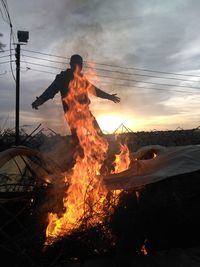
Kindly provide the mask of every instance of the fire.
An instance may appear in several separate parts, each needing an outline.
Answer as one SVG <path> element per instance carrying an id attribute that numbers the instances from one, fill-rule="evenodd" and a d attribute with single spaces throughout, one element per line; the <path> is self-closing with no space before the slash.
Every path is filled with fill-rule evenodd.
<path id="1" fill-rule="evenodd" d="M 126 144 L 121 144 L 120 142 L 120 153 L 115 155 L 115 160 L 113 164 L 114 168 L 114 170 L 110 172 L 113 173 L 118 173 L 123 171 L 127 169 L 129 169 L 128 168 L 130 164 L 130 155 L 128 147 Z M 115 205 L 117 205 L 119 200 L 119 195 L 121 194 L 122 190 L 118 189 L 119 190 L 113 190 L 114 201 Z"/>
<path id="2" fill-rule="evenodd" d="M 148 255 L 148 250 L 147 252 L 146 244 L 148 240 L 146 238 L 144 242 L 144 243 L 141 248 L 141 250 L 140 250 L 143 255 L 146 256 Z"/>
<path id="3" fill-rule="evenodd" d="M 143 244 L 141 249 L 141 253 L 145 256 L 149 255 L 148 254 L 148 252 L 145 246 L 145 244 Z"/>
<path id="4" fill-rule="evenodd" d="M 111 172 L 114 173 L 118 173 L 123 171 L 127 169 L 128 169 L 128 168 L 130 164 L 130 156 L 128 146 L 125 144 L 120 144 L 120 154 L 119 154 L 115 156 L 114 167 L 114 171 Z"/>
<path id="5" fill-rule="evenodd" d="M 71 172 L 66 176 L 69 186 L 63 201 L 64 211 L 61 217 L 53 213 L 49 213 L 48 218 L 48 225 L 46 231 L 47 243 L 52 243 L 47 240 L 54 240 L 59 237 L 69 234 L 81 226 L 89 227 L 103 222 L 105 214 L 108 210 L 105 211 L 104 206 L 108 192 L 100 176 L 102 164 L 106 158 L 108 147 L 108 143 L 99 130 L 95 125 L 94 118 L 89 109 L 89 102 L 88 93 L 93 89 L 88 83 L 84 76 L 77 70 L 74 75 L 74 79 L 69 83 L 69 92 L 65 100 L 69 108 L 65 115 L 69 124 L 71 129 L 75 129 L 79 145 L 77 147 L 76 162 Z M 116 156 L 115 165 L 115 172 L 119 172 L 128 168 L 130 161 L 128 147 L 125 145 L 121 145 L 121 150 L 120 154 Z"/>

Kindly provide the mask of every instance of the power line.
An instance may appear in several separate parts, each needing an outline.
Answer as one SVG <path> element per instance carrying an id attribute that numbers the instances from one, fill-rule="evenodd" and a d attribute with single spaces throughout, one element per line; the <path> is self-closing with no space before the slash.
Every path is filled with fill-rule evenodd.
<path id="1" fill-rule="evenodd" d="M 42 58 L 33 56 L 23 55 L 28 58 L 36 59 L 44 61 L 46 61 L 54 63 L 65 64 L 65 65 L 70 63 L 68 62 L 64 62 L 58 61 L 47 59 Z"/>
<path id="2" fill-rule="evenodd" d="M 200 87 L 190 86 L 178 85 L 174 84 L 160 83 L 153 82 L 147 81 L 142 81 L 131 79 L 120 78 L 116 77 L 112 77 L 104 75 L 97 75 L 100 77 L 112 79 L 116 80 L 115 79 L 124 81 L 133 82 L 140 83 L 144 83 L 149 84 L 162 86 L 175 87 L 180 87 L 193 89 L 197 90 L 195 89 L 200 89 Z"/>
<path id="3" fill-rule="evenodd" d="M 187 81 L 192 82 L 197 82 L 199 81 L 195 81 L 178 78 L 172 77 L 162 77 L 154 75 L 143 74 L 135 73 L 128 73 L 120 71 L 114 70 L 109 70 L 98 68 L 93 68 L 97 70 L 104 71 L 114 73 L 123 74 L 131 76 L 137 76 L 146 77 L 153 78 L 164 79 L 175 80 L 189 82 Z"/>
<path id="4" fill-rule="evenodd" d="M 1 58 L 3 58 L 10 57 L 10 53 L 9 55 L 1 56 L 0 57 Z"/>
<path id="5" fill-rule="evenodd" d="M 135 85 L 137 86 L 131 86 L 126 84 L 122 84 L 107 82 L 109 83 L 103 82 L 105 84 L 117 86 L 123 87 L 134 88 L 153 90 L 155 90 L 165 92 L 165 91 L 172 92 L 184 93 L 194 95 L 194 93 L 182 90 L 179 90 L 173 89 L 173 91 L 169 89 L 165 88 L 161 89 L 163 88 L 147 87 L 141 86 Z M 200 93 L 200 92 L 198 93 L 199 95 Z"/>
<path id="6" fill-rule="evenodd" d="M 1 0 L 2 4 L 3 7 L 8 19 L 8 23 L 10 27 L 10 48 L 9 46 L 10 50 L 9 48 L 10 54 L 10 66 L 12 74 L 14 80 L 16 81 L 16 79 L 13 71 L 12 62 L 13 62 L 12 59 L 12 38 L 14 43 L 15 43 L 13 31 L 13 27 L 9 12 L 8 7 L 6 4 L 7 3 L 3 0 Z"/>
<path id="7" fill-rule="evenodd" d="M 6 4 L 4 0 L 1 0 L 2 4 L 3 7 L 8 20 L 7 23 L 10 24 L 11 29 L 12 28 L 12 24 L 10 16 L 8 9 L 8 6 L 7 8 Z"/>
<path id="8" fill-rule="evenodd" d="M 165 92 L 163 91 L 173 92 L 184 93 L 192 95 L 194 95 L 194 93 L 182 90 L 178 90 L 174 89 L 173 91 L 165 88 L 161 89 L 161 88 L 148 87 L 140 86 L 135 85 L 137 86 L 132 86 L 132 87 L 128 85 L 116 84 L 112 84 L 114 85 L 123 87 L 136 88 L 146 89 L 151 90 L 155 90 Z"/>
<path id="9" fill-rule="evenodd" d="M 0 51 L 0 53 L 10 52 L 10 49 L 7 49 L 7 50 Z M 15 50 L 13 49 L 11 49 L 11 50 Z"/>
<path id="10" fill-rule="evenodd" d="M 61 70 L 63 70 L 65 69 L 61 68 L 53 66 L 45 65 L 37 63 L 31 62 L 25 61 L 27 62 L 23 61 L 20 61 L 23 63 L 25 63 L 38 66 L 50 68 Z"/>
<path id="11" fill-rule="evenodd" d="M 131 67 L 132 66 L 128 67 L 122 66 L 110 64 L 102 63 L 94 61 L 93 62 L 94 64 L 99 65 L 105 66 L 108 67 L 124 69 L 131 70 L 135 70 L 149 72 L 153 72 L 163 74 L 175 75 L 182 76 L 194 77 L 197 78 L 197 77 L 200 78 L 200 75 L 186 74 L 179 73 L 175 72 L 170 72 L 155 70 L 143 68 Z M 37 51 L 25 49 L 22 49 L 27 52 L 39 54 L 47 56 L 50 56 L 58 58 L 67 59 L 68 59 L 69 61 L 70 57 L 65 57 L 52 54 L 48 53 L 45 53 Z M 87 61 L 83 61 L 86 63 L 87 63 Z"/>
<path id="12" fill-rule="evenodd" d="M 173 89 L 173 91 L 169 89 L 163 88 L 164 89 L 158 88 L 149 87 L 139 86 L 129 86 L 131 85 L 122 84 L 110 83 L 110 85 L 123 86 L 121 87 L 137 88 L 142 89 L 155 90 L 160 91 L 164 93 L 165 91 L 172 92 L 184 93 L 185 94 L 194 95 L 194 93 L 186 91 Z M 49 74 L 53 74 L 56 75 L 56 73 L 46 71 L 30 68 L 27 69 L 28 68 L 22 68 L 25 69 L 28 71 L 30 70 L 33 71 L 40 72 Z M 104 81 L 103 83 L 105 83 Z M 109 84 L 108 82 L 107 84 Z"/>
<path id="13" fill-rule="evenodd" d="M 0 73 L 0 76 L 6 75 L 8 73 L 12 71 L 10 70 L 6 70 L 2 73 Z"/>
<path id="14" fill-rule="evenodd" d="M 10 59 L 9 61 L 0 62 L 0 64 L 10 63 Z M 13 62 L 13 61 L 12 60 L 12 62 Z"/>
<path id="15" fill-rule="evenodd" d="M 4 73 L 0 73 L 0 76 L 7 74 L 7 71 L 2 72 Z"/>
<path id="16" fill-rule="evenodd" d="M 123 81 L 139 83 L 143 83 L 147 84 L 163 86 L 174 87 L 188 88 L 196 90 L 197 88 L 199 91 L 200 87 L 191 86 L 183 85 L 170 84 L 164 83 L 159 83 L 148 81 L 143 81 L 132 79 L 121 78 L 117 77 L 113 77 L 105 75 L 96 75 L 99 77 L 111 79 Z M 26 63 L 38 66 L 50 68 L 54 69 L 63 70 L 63 68 L 59 68 L 59 67 L 52 66 L 36 63 L 30 62 L 26 62 Z M 22 62 L 24 62 L 23 60 Z"/>
<path id="17" fill-rule="evenodd" d="M 26 67 L 26 69 L 28 69 L 28 65 L 25 57 L 22 50 L 21 49 L 21 53 L 22 57 L 24 60 Z"/>
<path id="18" fill-rule="evenodd" d="M 26 69 L 28 72 L 29 70 L 34 71 L 44 73 L 55 75 L 58 73 L 56 73 L 47 71 L 35 69 L 33 68 L 28 67 L 24 68 L 20 68 L 22 69 Z"/>
<path id="19" fill-rule="evenodd" d="M 7 7 L 4 1 L 2 0 L 1 3 L 2 1 L 2 6 L 4 10 L 5 14 L 3 12 L 1 9 L 0 7 L 0 11 L 3 21 L 9 24 L 9 18 L 7 12 Z"/>
<path id="20" fill-rule="evenodd" d="M 26 49 L 24 49 L 22 50 L 27 52 L 39 54 L 47 56 L 52 56 L 58 58 L 66 59 L 70 60 L 70 57 L 65 57 L 51 54 L 47 53 L 45 53 L 37 51 Z"/>
<path id="21" fill-rule="evenodd" d="M 200 81 L 195 81 L 189 80 L 173 77 L 162 77 L 154 75 L 143 74 L 135 73 L 129 73 L 121 71 L 115 70 L 110 70 L 101 68 L 97 68 L 95 67 L 91 69 L 93 69 L 99 71 L 101 71 L 113 73 L 126 75 L 133 76 L 139 76 L 144 77 L 155 78 L 169 80 L 175 80 L 189 82 L 198 82 Z M 70 62 L 64 62 L 58 61 L 47 59 L 42 58 L 33 56 L 23 55 L 26 56 L 28 58 L 41 60 L 43 61 L 47 61 L 53 63 L 61 64 L 65 65 L 69 63 Z M 90 68 L 89 66 L 85 66 L 86 68 Z"/>
<path id="22" fill-rule="evenodd" d="M 189 95 L 194 95 L 194 93 L 186 91 L 173 89 L 173 91 L 169 89 L 163 88 L 164 89 L 159 88 L 149 87 L 140 86 L 136 85 L 137 86 L 132 86 L 125 84 L 114 83 L 108 82 L 102 82 L 105 84 L 117 86 L 123 87 L 134 88 L 142 89 L 153 90 L 159 91 L 163 93 L 166 91 L 170 92 L 174 92 L 183 93 Z M 57 73 L 41 70 L 28 67 L 24 68 L 20 68 L 22 69 L 26 70 L 24 71 L 26 72 L 30 70 L 33 71 L 44 73 L 55 75 L 57 74 Z M 0 73 L 0 75 L 4 75 L 12 71 L 7 71 L 6 69 L 4 73 Z M 9 61 L 8 62 L 9 64 Z"/>
<path id="23" fill-rule="evenodd" d="M 1 16 L 4 22 L 8 23 L 8 22 L 4 16 L 2 9 L 0 7 L 0 10 Z"/>

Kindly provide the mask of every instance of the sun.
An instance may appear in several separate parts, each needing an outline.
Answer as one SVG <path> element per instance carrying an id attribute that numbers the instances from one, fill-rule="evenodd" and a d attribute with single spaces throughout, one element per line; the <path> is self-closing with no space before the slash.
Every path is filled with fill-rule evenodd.
<path id="1" fill-rule="evenodd" d="M 123 124 L 128 128 L 133 130 L 134 124 L 135 126 L 135 121 L 131 119 L 124 115 L 117 113 L 109 113 L 111 114 L 99 115 L 97 118 L 97 122 L 98 120 L 99 125 L 103 132 L 111 134 L 112 133 L 121 125 L 119 124 Z"/>

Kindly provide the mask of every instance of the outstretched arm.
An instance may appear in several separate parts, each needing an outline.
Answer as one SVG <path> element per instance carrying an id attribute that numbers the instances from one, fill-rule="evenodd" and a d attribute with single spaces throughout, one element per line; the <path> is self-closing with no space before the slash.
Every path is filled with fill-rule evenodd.
<path id="1" fill-rule="evenodd" d="M 90 93 L 98 97 L 105 99 L 107 99 L 114 102 L 114 103 L 118 103 L 120 102 L 120 98 L 116 95 L 118 94 L 109 94 L 98 88 L 91 84 L 90 83 L 89 89 L 89 93 Z"/>
<path id="2" fill-rule="evenodd" d="M 61 74 L 57 75 L 55 79 L 49 87 L 44 91 L 40 97 L 36 97 L 36 99 L 32 104 L 32 108 L 34 109 L 38 109 L 38 106 L 42 105 L 42 104 L 50 99 L 52 99 L 55 95 L 60 89 L 62 85 L 62 83 Z"/>

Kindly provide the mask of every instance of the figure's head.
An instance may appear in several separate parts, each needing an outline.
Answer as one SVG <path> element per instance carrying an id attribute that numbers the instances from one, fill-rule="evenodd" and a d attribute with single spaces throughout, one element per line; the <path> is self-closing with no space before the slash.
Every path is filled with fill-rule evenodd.
<path id="1" fill-rule="evenodd" d="M 75 54 L 71 56 L 70 61 L 70 66 L 73 72 L 76 70 L 79 72 L 82 70 L 83 64 L 83 60 L 81 56 L 77 54 Z"/>

